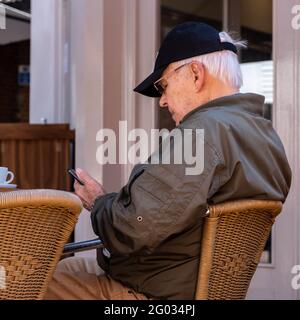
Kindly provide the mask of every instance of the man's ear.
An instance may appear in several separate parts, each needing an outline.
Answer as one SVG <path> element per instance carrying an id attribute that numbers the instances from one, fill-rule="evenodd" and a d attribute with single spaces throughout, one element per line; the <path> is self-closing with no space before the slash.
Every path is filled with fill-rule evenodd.
<path id="1" fill-rule="evenodd" d="M 191 68 L 192 66 L 192 70 L 194 78 L 194 82 L 197 92 L 199 92 L 202 88 L 204 84 L 205 72 L 205 68 L 203 64 L 199 62 L 193 62 Z"/>

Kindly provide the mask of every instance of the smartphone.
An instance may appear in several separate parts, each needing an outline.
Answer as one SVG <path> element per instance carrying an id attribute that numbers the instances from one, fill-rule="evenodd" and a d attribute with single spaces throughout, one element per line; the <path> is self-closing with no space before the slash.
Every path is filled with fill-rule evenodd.
<path id="1" fill-rule="evenodd" d="M 75 170 L 73 169 L 68 169 L 68 173 L 77 181 L 78 181 L 79 184 L 83 186 L 84 186 L 84 184 L 79 178 Z"/>

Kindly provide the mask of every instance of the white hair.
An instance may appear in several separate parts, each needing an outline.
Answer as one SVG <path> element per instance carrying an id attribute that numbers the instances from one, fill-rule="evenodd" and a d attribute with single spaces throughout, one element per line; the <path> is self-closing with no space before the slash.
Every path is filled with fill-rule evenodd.
<path id="1" fill-rule="evenodd" d="M 235 88 L 240 89 L 243 84 L 243 78 L 239 62 L 238 57 L 234 52 L 228 50 L 224 50 L 199 56 L 176 62 L 178 66 L 195 61 L 202 63 L 210 74 L 216 77 L 228 85 Z M 247 47 L 247 42 L 239 40 L 234 40 L 233 36 L 224 31 L 219 34 L 220 36 L 221 42 L 229 42 L 235 45 L 238 49 Z"/>

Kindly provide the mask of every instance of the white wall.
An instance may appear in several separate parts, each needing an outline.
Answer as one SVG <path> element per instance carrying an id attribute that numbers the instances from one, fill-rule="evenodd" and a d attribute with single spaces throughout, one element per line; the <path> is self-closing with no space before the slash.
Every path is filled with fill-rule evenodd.
<path id="1" fill-rule="evenodd" d="M 128 0 L 124 1 L 114 0 L 106 1 L 100 0 L 72 0 L 71 5 L 71 88 L 73 109 L 76 126 L 76 166 L 86 169 L 96 178 L 104 184 L 105 189 L 109 192 L 119 190 L 127 180 L 131 166 L 112 165 L 103 167 L 96 162 L 96 153 L 97 147 L 96 132 L 104 127 L 118 131 L 119 120 L 128 120 L 129 129 L 139 127 L 149 130 L 156 127 L 156 100 L 139 97 L 133 90 L 137 83 L 152 71 L 156 54 L 159 29 L 158 0 Z M 82 215 L 76 230 L 76 240 L 86 239 L 94 237 L 91 228 L 89 215 Z"/>

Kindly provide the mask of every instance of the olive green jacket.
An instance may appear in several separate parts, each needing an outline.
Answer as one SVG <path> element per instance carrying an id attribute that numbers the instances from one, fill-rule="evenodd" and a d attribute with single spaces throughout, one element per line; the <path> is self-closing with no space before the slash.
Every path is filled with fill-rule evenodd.
<path id="1" fill-rule="evenodd" d="M 203 173 L 196 175 L 186 175 L 187 164 L 140 164 L 135 167 L 127 184 L 117 193 L 108 194 L 96 200 L 91 216 L 93 229 L 103 242 L 107 250 L 98 252 L 98 263 L 110 276 L 137 291 L 151 297 L 165 299 L 194 299 L 201 240 L 201 232 L 203 215 L 207 210 L 207 205 L 237 199 L 269 199 L 285 201 L 291 184 L 291 172 L 283 146 L 271 123 L 262 116 L 264 97 L 253 94 L 237 94 L 215 100 L 192 111 L 181 122 L 177 129 L 204 129 L 204 141 L 203 150 L 204 162 Z"/>

